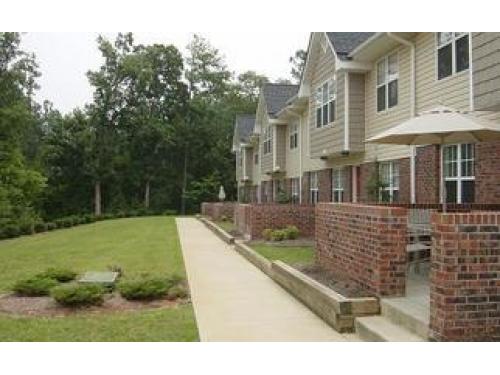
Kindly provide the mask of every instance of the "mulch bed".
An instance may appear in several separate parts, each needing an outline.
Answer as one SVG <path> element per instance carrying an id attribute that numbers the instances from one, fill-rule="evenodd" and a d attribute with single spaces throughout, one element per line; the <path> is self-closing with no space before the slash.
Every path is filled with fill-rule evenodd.
<path id="1" fill-rule="evenodd" d="M 21 297 L 14 294 L 9 294 L 0 296 L 0 313 L 3 313 L 22 316 L 32 316 L 59 317 L 87 313 L 106 313 L 113 312 L 134 311 L 147 309 L 168 308 L 175 308 L 182 304 L 188 303 L 189 299 L 181 300 L 169 300 L 165 299 L 150 301 L 128 301 L 116 293 L 106 295 L 104 303 L 100 306 L 91 306 L 87 307 L 71 308 L 60 306 L 50 297 Z"/>
<path id="2" fill-rule="evenodd" d="M 344 275 L 341 275 L 325 269 L 317 265 L 306 265 L 302 266 L 296 266 L 297 269 L 315 280 L 342 295 L 348 298 L 374 297 L 374 295 L 362 288 L 355 282 Z"/>

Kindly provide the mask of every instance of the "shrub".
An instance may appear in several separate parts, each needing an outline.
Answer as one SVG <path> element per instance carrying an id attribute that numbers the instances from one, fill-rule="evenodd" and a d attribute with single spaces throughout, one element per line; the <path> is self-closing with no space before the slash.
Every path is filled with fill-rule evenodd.
<path id="1" fill-rule="evenodd" d="M 224 222 L 228 221 L 228 217 L 226 215 L 222 215 L 221 217 L 221 221 Z"/>
<path id="2" fill-rule="evenodd" d="M 129 300 L 151 300 L 164 297 L 175 282 L 173 280 L 164 278 L 143 278 L 139 279 L 122 281 L 118 284 L 118 289 L 123 298 Z"/>
<path id="3" fill-rule="evenodd" d="M 178 299 L 181 298 L 185 298 L 188 296 L 188 292 L 186 288 L 184 286 L 180 285 L 175 285 L 169 289 L 167 295 L 167 299 L 172 300 Z"/>
<path id="4" fill-rule="evenodd" d="M 163 212 L 163 215 L 168 216 L 170 216 L 177 215 L 177 211 L 176 210 L 168 209 Z"/>
<path id="5" fill-rule="evenodd" d="M 71 281 L 75 279 L 77 275 L 77 273 L 71 270 L 62 268 L 57 268 L 51 267 L 53 268 L 49 268 L 44 272 L 39 275 L 39 277 L 48 278 L 55 280 L 59 282 L 67 282 Z"/>
<path id="6" fill-rule="evenodd" d="M 7 224 L 3 229 L 3 238 L 11 238 L 18 237 L 21 233 L 19 226 L 14 224 Z"/>
<path id="7" fill-rule="evenodd" d="M 297 239 L 298 237 L 300 232 L 298 228 L 297 227 L 293 225 L 289 225 L 283 230 L 285 235 L 285 239 L 292 239 L 290 240 Z"/>
<path id="8" fill-rule="evenodd" d="M 108 220 L 113 219 L 115 218 L 113 214 L 111 213 L 106 213 L 102 215 L 102 220 Z"/>
<path id="9" fill-rule="evenodd" d="M 56 301 L 58 303 L 64 306 L 73 307 L 84 306 L 99 305 L 103 303 L 104 297 L 105 289 L 98 285 L 94 284 L 80 284 L 74 283 L 59 286 L 52 289 L 51 294 Z"/>
<path id="10" fill-rule="evenodd" d="M 45 277 L 36 276 L 32 278 L 19 281 L 13 286 L 13 291 L 22 296 L 31 296 L 29 297 L 38 296 L 44 296 L 49 295 L 51 289 L 58 285 L 57 281 L 53 279 Z"/>
<path id="11" fill-rule="evenodd" d="M 64 228 L 64 223 L 65 219 L 60 218 L 55 220 L 54 221 L 54 222 L 57 228 Z"/>
<path id="12" fill-rule="evenodd" d="M 110 265 L 107 267 L 110 272 L 117 272 L 119 277 L 123 276 L 124 272 L 122 267 L 118 265 Z"/>
<path id="13" fill-rule="evenodd" d="M 57 225 L 53 222 L 48 222 L 47 224 L 46 222 L 47 230 L 50 231 L 57 229 Z"/>
<path id="14" fill-rule="evenodd" d="M 273 230 L 271 236 L 272 241 L 282 241 L 284 238 L 285 240 L 285 231 L 283 230 Z"/>
<path id="15" fill-rule="evenodd" d="M 267 228 L 262 231 L 262 235 L 264 239 L 270 241 L 272 238 L 273 229 Z"/>
<path id="16" fill-rule="evenodd" d="M 47 223 L 40 222 L 36 222 L 38 223 L 35 223 L 34 228 L 35 233 L 39 233 L 47 231 L 48 229 Z"/>
<path id="17" fill-rule="evenodd" d="M 20 234 L 29 235 L 34 234 L 35 232 L 34 227 L 34 223 L 32 222 L 27 222 L 20 224 L 19 227 Z"/>

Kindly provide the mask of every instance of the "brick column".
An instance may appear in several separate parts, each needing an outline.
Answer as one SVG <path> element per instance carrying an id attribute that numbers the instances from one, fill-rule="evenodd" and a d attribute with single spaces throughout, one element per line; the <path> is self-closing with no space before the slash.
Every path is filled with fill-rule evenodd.
<path id="1" fill-rule="evenodd" d="M 476 203 L 488 204 L 489 203 L 500 203 L 500 142 L 486 142 L 476 144 L 475 149 L 476 156 L 475 169 L 476 180 L 475 197 Z"/>
<path id="2" fill-rule="evenodd" d="M 373 198 L 368 196 L 367 187 L 368 182 L 369 182 L 376 170 L 375 169 L 376 164 L 372 162 L 373 163 L 365 163 L 360 165 L 359 171 L 359 175 L 358 180 L 359 178 L 358 194 L 359 202 L 373 202 L 374 200 Z"/>
<path id="3" fill-rule="evenodd" d="M 439 203 L 440 199 L 440 155 L 439 146 L 433 145 L 422 147 L 416 147 L 416 166 L 415 170 L 416 180 L 416 203 L 423 204 L 432 204 Z"/>
<path id="4" fill-rule="evenodd" d="M 309 172 L 305 172 L 303 175 L 302 180 L 301 195 L 302 193 L 302 204 L 306 204 L 310 203 L 309 180 Z"/>
<path id="5" fill-rule="evenodd" d="M 332 194 L 332 169 L 325 169 L 318 171 L 318 180 L 319 198 L 319 202 L 331 202 Z"/>
<path id="6" fill-rule="evenodd" d="M 430 320 L 431 338 L 442 341 L 500 340 L 500 212 L 475 212 L 477 213 L 444 214 L 436 213 L 432 215 L 433 246 L 431 258 L 431 272 L 430 276 L 431 286 Z"/>
<path id="7" fill-rule="evenodd" d="M 321 266 L 334 272 L 345 275 L 367 290 L 379 296 L 401 296 L 405 295 L 406 271 L 407 209 L 401 208 L 363 205 L 347 203 L 338 204 L 330 203 L 319 203 L 316 208 L 316 259 Z"/>
<path id="8" fill-rule="evenodd" d="M 353 167 L 351 166 L 345 166 L 342 171 L 343 175 L 344 183 L 344 202 L 352 202 L 352 171 Z"/>

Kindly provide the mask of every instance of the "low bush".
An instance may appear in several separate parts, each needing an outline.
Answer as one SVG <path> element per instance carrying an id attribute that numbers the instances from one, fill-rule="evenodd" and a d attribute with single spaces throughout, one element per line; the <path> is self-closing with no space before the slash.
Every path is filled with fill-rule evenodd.
<path id="1" fill-rule="evenodd" d="M 265 240 L 270 241 L 272 238 L 273 229 L 267 228 L 262 231 L 262 236 Z"/>
<path id="2" fill-rule="evenodd" d="M 80 284 L 74 283 L 59 286 L 52 289 L 51 295 L 56 301 L 58 303 L 64 306 L 73 307 L 85 306 L 100 305 L 103 303 L 104 299 L 105 289 L 99 285 L 93 284 Z"/>
<path id="3" fill-rule="evenodd" d="M 285 239 L 291 239 L 289 240 L 297 239 L 300 233 L 299 229 L 295 226 L 293 225 L 289 225 L 282 231 L 284 231 Z"/>
<path id="4" fill-rule="evenodd" d="M 47 230 L 50 231 L 57 229 L 57 225 L 53 222 L 48 222 L 47 224 L 46 222 Z"/>
<path id="5" fill-rule="evenodd" d="M 171 279 L 163 278 L 157 278 L 145 277 L 140 279 L 126 280 L 119 282 L 117 287 L 122 297 L 128 300 L 152 300 L 161 298 L 167 295 L 169 289 L 175 285 L 176 281 Z"/>
<path id="6" fill-rule="evenodd" d="M 186 288 L 184 286 L 180 285 L 175 285 L 168 290 L 167 295 L 167 299 L 172 300 L 183 298 L 185 298 L 188 296 L 188 292 Z"/>
<path id="7" fill-rule="evenodd" d="M 163 211 L 163 215 L 168 216 L 170 216 L 177 215 L 177 211 L 175 210 L 170 209 Z"/>
<path id="8" fill-rule="evenodd" d="M 58 268 L 52 267 L 53 268 L 49 268 L 38 276 L 44 278 L 49 278 L 57 281 L 62 283 L 71 281 L 75 279 L 77 275 L 77 273 L 71 270 L 62 268 Z"/>
<path id="9" fill-rule="evenodd" d="M 221 217 L 221 221 L 224 222 L 228 221 L 228 217 L 226 215 L 222 215 Z"/>
<path id="10" fill-rule="evenodd" d="M 34 224 L 34 229 L 35 233 L 39 233 L 46 232 L 48 229 L 47 223 L 42 222 L 38 222 Z"/>
<path id="11" fill-rule="evenodd" d="M 9 224 L 5 225 L 2 231 L 2 237 L 5 238 L 12 238 L 20 236 L 21 232 L 19 226 L 14 224 Z"/>
<path id="12" fill-rule="evenodd" d="M 281 241 L 285 239 L 286 234 L 284 230 L 274 230 L 273 232 L 272 230 L 271 239 L 273 241 Z"/>
<path id="13" fill-rule="evenodd" d="M 19 228 L 20 234 L 27 235 L 33 234 L 35 233 L 34 226 L 35 226 L 33 222 L 25 222 L 21 224 L 20 223 Z"/>
<path id="14" fill-rule="evenodd" d="M 59 228 L 64 228 L 64 225 L 65 219 L 61 218 L 57 219 L 55 219 L 54 222 L 56 226 L 56 228 L 61 229 Z"/>
<path id="15" fill-rule="evenodd" d="M 17 294 L 21 296 L 27 296 L 31 297 L 38 296 L 44 296 L 49 295 L 51 289 L 58 285 L 57 281 L 53 279 L 45 277 L 36 276 L 32 278 L 18 281 L 13 287 L 13 291 Z"/>

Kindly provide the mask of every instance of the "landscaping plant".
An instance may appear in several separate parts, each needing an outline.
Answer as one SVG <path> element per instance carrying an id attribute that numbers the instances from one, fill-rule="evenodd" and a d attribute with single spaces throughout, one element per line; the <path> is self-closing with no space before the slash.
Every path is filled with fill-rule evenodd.
<path id="1" fill-rule="evenodd" d="M 101 305 L 104 300 L 105 289 L 99 285 L 93 284 L 80 284 L 74 283 L 59 286 L 52 289 L 51 295 L 56 301 L 58 303 L 64 306 L 71 307 Z"/>
<path id="2" fill-rule="evenodd" d="M 180 299 L 181 298 L 185 298 L 188 296 L 188 292 L 186 288 L 184 286 L 180 285 L 173 285 L 168 291 L 167 295 L 167 299 L 172 300 Z"/>
<path id="3" fill-rule="evenodd" d="M 125 299 L 132 300 L 152 300 L 161 298 L 166 296 L 170 288 L 178 283 L 178 278 L 173 278 L 143 277 L 144 278 L 125 280 L 119 282 L 117 287 L 119 292 Z"/>
<path id="4" fill-rule="evenodd" d="M 13 290 L 17 295 L 22 296 L 32 297 L 39 296 L 44 296 L 49 295 L 51 289 L 58 285 L 57 281 L 51 278 L 45 277 L 37 276 L 32 278 L 18 281 L 14 286 Z"/>
<path id="5" fill-rule="evenodd" d="M 44 278 L 47 278 L 55 280 L 59 282 L 67 282 L 71 281 L 75 279 L 77 275 L 77 273 L 71 270 L 63 268 L 56 268 L 53 267 L 49 268 L 44 272 L 37 276 Z"/>

